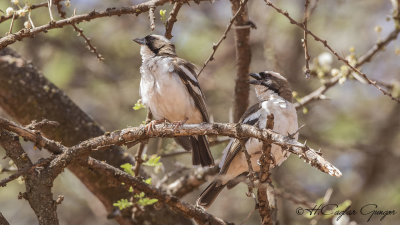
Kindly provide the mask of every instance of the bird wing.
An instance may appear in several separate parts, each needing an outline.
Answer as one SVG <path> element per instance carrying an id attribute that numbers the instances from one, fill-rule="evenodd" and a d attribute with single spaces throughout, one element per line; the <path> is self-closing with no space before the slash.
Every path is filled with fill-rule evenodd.
<path id="1" fill-rule="evenodd" d="M 230 164 L 235 157 L 241 150 L 241 145 L 239 140 L 237 139 L 232 139 L 230 143 L 229 143 L 224 151 L 224 155 L 222 158 L 220 165 L 221 171 L 220 169 L 220 174 L 225 174 L 228 169 L 230 165 Z M 239 121 L 239 123 L 241 123 L 249 125 L 255 125 L 258 123 L 260 115 L 261 104 L 259 103 L 256 104 L 252 106 L 244 113 Z M 248 138 L 242 141 L 247 142 Z"/>
<path id="2" fill-rule="evenodd" d="M 185 85 L 189 93 L 194 101 L 196 106 L 202 114 L 204 122 L 209 122 L 209 117 L 206 106 L 205 102 L 205 98 L 203 93 L 199 85 L 199 83 L 197 79 L 196 68 L 193 64 L 189 62 L 179 58 L 176 58 L 173 62 L 174 70 L 179 76 L 182 81 Z"/>

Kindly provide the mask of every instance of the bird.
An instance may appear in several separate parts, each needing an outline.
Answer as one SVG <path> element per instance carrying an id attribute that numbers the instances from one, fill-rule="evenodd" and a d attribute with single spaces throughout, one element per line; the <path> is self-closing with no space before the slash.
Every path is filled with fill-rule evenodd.
<path id="1" fill-rule="evenodd" d="M 255 79 L 248 82 L 253 85 L 259 102 L 247 109 L 239 121 L 239 123 L 251 125 L 255 126 L 261 129 L 266 128 L 269 116 L 272 114 L 274 119 L 273 131 L 285 135 L 292 135 L 297 141 L 298 135 L 298 126 L 296 109 L 292 103 L 292 92 L 289 86 L 287 79 L 278 73 L 271 71 L 265 71 L 261 72 L 248 74 Z M 239 140 L 232 138 L 226 147 L 219 166 L 220 170 L 218 175 L 200 195 L 196 203 L 199 207 L 208 208 L 225 186 L 229 189 L 239 183 L 241 178 L 248 174 L 248 165 L 245 155 L 242 151 L 242 147 Z M 262 153 L 263 143 L 255 138 L 249 138 L 243 142 L 251 158 L 251 162 L 254 172 L 260 172 L 260 166 L 258 161 Z M 271 168 L 278 166 L 291 154 L 277 145 L 272 144 L 271 151 L 273 162 L 270 167 Z"/>
<path id="2" fill-rule="evenodd" d="M 140 45 L 140 51 L 142 62 L 140 69 L 141 78 L 140 85 L 140 93 L 143 104 L 147 106 L 152 114 L 154 123 L 158 121 L 166 120 L 179 126 L 185 123 L 190 124 L 196 124 L 210 121 L 205 101 L 205 97 L 200 87 L 197 77 L 196 70 L 196 66 L 190 62 L 177 56 L 175 49 L 175 45 L 168 39 L 161 35 L 152 34 L 144 37 L 133 40 Z M 210 150 L 208 141 L 205 135 L 190 136 L 178 137 L 174 140 L 186 150 L 192 151 L 192 165 L 210 166 L 214 165 L 214 160 Z"/>

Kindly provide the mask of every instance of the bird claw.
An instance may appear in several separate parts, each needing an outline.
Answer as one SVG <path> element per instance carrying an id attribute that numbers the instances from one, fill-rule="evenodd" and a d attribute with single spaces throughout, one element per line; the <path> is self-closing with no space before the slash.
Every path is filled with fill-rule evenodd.
<path id="1" fill-rule="evenodd" d="M 155 129 L 155 125 L 165 123 L 166 120 L 165 119 L 161 119 L 159 120 L 153 120 L 148 123 L 145 126 L 145 128 L 147 132 L 148 133 L 154 132 L 152 131 Z"/>
<path id="2" fill-rule="evenodd" d="M 174 131 L 175 131 L 183 125 L 188 121 L 188 118 L 185 118 L 185 119 L 181 121 L 177 121 L 172 123 L 173 125 L 173 127 Z"/>

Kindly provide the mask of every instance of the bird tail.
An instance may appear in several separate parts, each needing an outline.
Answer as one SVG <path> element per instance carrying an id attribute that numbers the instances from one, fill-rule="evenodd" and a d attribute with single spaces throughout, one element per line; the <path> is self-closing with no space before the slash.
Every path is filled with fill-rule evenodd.
<path id="1" fill-rule="evenodd" d="M 183 136 L 178 136 L 180 137 L 175 137 L 174 140 L 187 151 L 191 151 L 192 149 L 192 144 L 191 137 Z"/>
<path id="2" fill-rule="evenodd" d="M 209 166 L 214 165 L 214 160 L 212 156 L 206 136 L 202 135 L 203 136 L 197 136 L 191 137 L 192 145 L 192 161 L 193 165 Z"/>
<path id="3" fill-rule="evenodd" d="M 216 198 L 223 189 L 226 186 L 219 183 L 221 182 L 217 181 L 213 181 L 200 195 L 196 203 L 197 203 L 197 205 L 207 208 L 211 205 Z"/>

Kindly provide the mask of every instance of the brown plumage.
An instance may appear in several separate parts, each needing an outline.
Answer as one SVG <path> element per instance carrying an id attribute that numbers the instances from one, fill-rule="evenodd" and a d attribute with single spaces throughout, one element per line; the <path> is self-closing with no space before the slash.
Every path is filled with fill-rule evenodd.
<path id="1" fill-rule="evenodd" d="M 204 95 L 199 85 L 196 75 L 196 67 L 191 63 L 176 56 L 175 46 L 167 39 L 163 36 L 157 35 L 149 35 L 144 38 L 133 40 L 141 45 L 142 65 L 140 69 L 141 74 L 140 91 L 143 103 L 149 108 L 155 120 L 165 119 L 171 122 L 177 122 L 196 123 L 209 122 L 209 118 L 206 107 Z M 200 134 L 199 136 L 181 137 L 175 139 L 184 149 L 193 151 L 192 156 L 193 165 L 211 166 L 214 162 L 206 136 Z"/>
<path id="2" fill-rule="evenodd" d="M 255 79 L 249 82 L 255 85 L 255 89 L 259 102 L 248 109 L 241 118 L 239 122 L 242 123 L 255 126 L 259 128 L 266 128 L 268 115 L 274 114 L 274 125 L 273 130 L 284 135 L 297 131 L 297 117 L 295 108 L 291 103 L 292 95 L 287 81 L 284 77 L 277 73 L 269 71 L 264 72 L 249 74 Z M 237 139 L 231 139 L 230 143 L 226 146 L 220 165 L 220 170 L 219 174 L 214 180 L 201 194 L 197 202 L 198 205 L 206 208 L 210 206 L 226 185 L 229 189 L 237 184 L 240 180 L 248 171 L 248 165 L 240 143 Z M 262 152 L 262 142 L 254 138 L 249 138 L 244 140 L 247 150 L 251 157 L 251 161 L 254 171 L 258 172 L 260 168 L 257 162 Z M 271 151 L 275 164 L 271 168 L 281 164 L 289 155 L 288 151 L 284 151 L 278 146 L 273 144 Z"/>

